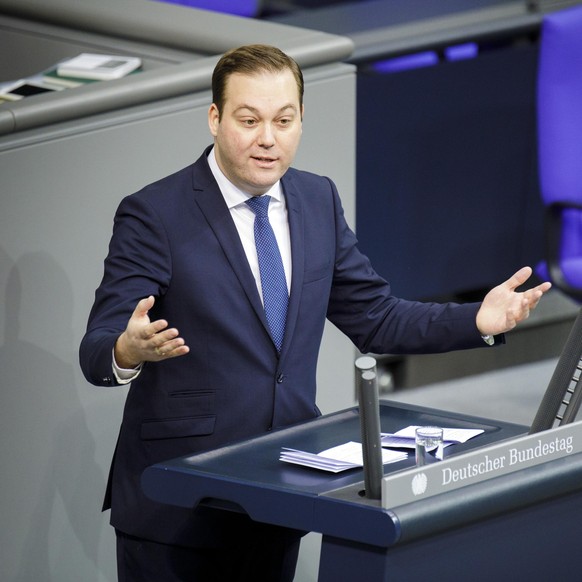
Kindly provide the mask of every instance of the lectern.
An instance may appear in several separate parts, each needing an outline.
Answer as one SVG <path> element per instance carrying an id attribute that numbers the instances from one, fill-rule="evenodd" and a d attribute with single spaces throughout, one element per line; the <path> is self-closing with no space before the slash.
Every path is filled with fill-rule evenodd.
<path id="1" fill-rule="evenodd" d="M 354 469 L 336 475 L 279 462 L 279 454 L 282 446 L 316 452 L 360 437 L 358 409 L 353 408 L 206 453 L 175 459 L 149 467 L 143 474 L 142 485 L 146 494 L 159 502 L 192 508 L 204 503 L 247 513 L 255 520 L 322 534 L 319 582 L 453 581 L 554 580 L 579 579 L 582 568 L 581 552 L 565 553 L 564 539 L 578 539 L 582 532 L 582 457 L 579 453 L 400 506 L 391 507 L 389 499 L 373 500 L 365 496 L 362 470 Z M 435 425 L 450 427 L 484 429 L 482 434 L 466 443 L 445 448 L 445 459 L 525 435 L 529 427 L 385 401 L 380 404 L 381 429 L 385 432 L 394 432 L 408 425 Z M 385 475 L 414 468 L 414 457 L 412 453 L 407 460 L 384 466 Z"/>

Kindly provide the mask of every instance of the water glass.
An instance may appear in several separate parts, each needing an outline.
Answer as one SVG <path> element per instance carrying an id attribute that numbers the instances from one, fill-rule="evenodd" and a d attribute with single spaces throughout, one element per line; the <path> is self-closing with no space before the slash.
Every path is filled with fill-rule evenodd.
<path id="1" fill-rule="evenodd" d="M 421 466 L 443 459 L 443 429 L 435 426 L 425 426 L 416 428 L 415 435 L 416 465 Z M 429 454 L 434 451 L 434 456 Z"/>

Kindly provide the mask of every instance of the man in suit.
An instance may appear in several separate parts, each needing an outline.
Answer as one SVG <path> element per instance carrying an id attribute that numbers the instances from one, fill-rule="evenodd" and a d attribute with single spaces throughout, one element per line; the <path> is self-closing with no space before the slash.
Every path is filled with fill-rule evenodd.
<path id="1" fill-rule="evenodd" d="M 140 488 L 140 475 L 147 466 L 167 459 L 206 450 L 318 416 L 315 381 L 317 357 L 326 317 L 348 336 L 362 352 L 389 353 L 439 352 L 478 347 L 503 341 L 503 334 L 527 316 L 550 286 L 548 282 L 520 294 L 516 290 L 532 273 L 527 267 L 490 292 L 482 303 L 460 305 L 410 302 L 392 296 L 389 284 L 375 273 L 345 221 L 338 193 L 332 180 L 290 168 L 300 140 L 303 114 L 303 78 L 297 63 L 274 47 L 254 45 L 232 50 L 221 58 L 213 74 L 213 101 L 207 118 L 214 142 L 194 164 L 122 200 L 117 212 L 105 269 L 80 350 L 82 368 L 88 380 L 96 385 L 115 385 L 131 382 L 104 505 L 112 508 L 111 521 L 117 532 L 120 581 L 292 581 L 301 532 L 255 524 L 243 515 L 203 506 L 194 511 L 160 505 L 146 498 Z M 284 328 L 277 329 L 266 310 L 271 296 L 254 233 L 259 217 L 247 202 L 267 195 L 269 223 L 277 243 L 279 273 L 284 272 Z"/>

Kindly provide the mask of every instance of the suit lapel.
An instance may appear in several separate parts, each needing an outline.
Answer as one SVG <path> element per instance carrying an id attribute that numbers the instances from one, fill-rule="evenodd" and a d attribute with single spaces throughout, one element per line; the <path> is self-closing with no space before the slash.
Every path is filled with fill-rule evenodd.
<path id="1" fill-rule="evenodd" d="M 304 228 L 304 219 L 303 206 L 298 192 L 291 179 L 286 179 L 284 175 L 282 179 L 282 185 L 287 207 L 291 246 L 292 262 L 292 277 L 288 310 L 285 335 L 282 351 L 283 356 L 293 336 L 297 321 L 301 296 L 301 291 L 303 286 L 305 251 Z"/>
<path id="2" fill-rule="evenodd" d="M 228 208 L 206 161 L 207 151 L 193 167 L 193 188 L 196 202 L 220 244 L 231 267 L 239 280 L 244 291 L 257 315 L 261 320 L 265 328 L 269 332 L 268 326 L 263 308 L 253 275 L 251 270 L 238 233 L 231 216 Z"/>

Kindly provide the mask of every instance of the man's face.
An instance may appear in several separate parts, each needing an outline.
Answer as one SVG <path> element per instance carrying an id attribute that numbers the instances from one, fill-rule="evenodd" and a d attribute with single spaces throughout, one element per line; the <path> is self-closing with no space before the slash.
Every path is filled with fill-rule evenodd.
<path id="1" fill-rule="evenodd" d="M 221 170 L 232 183 L 242 190 L 252 195 L 262 195 L 282 177 L 293 161 L 302 134 L 302 113 L 296 81 L 291 71 L 287 70 L 278 73 L 263 72 L 252 75 L 232 74 L 227 80 L 223 110 L 221 118 L 214 104 L 209 108 L 209 130 L 214 137 L 216 159 Z"/>

